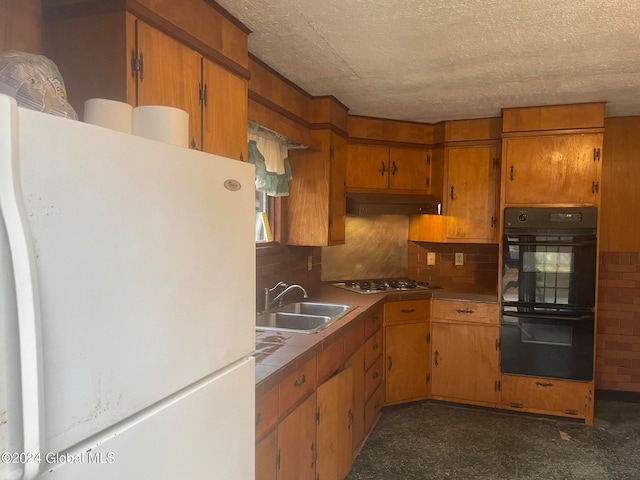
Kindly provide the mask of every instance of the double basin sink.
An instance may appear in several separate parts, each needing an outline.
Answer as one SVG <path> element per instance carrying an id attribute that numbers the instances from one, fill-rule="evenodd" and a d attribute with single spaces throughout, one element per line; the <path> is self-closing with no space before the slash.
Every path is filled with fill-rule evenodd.
<path id="1" fill-rule="evenodd" d="M 286 331 L 300 333 L 316 333 L 330 325 L 355 307 L 349 305 L 317 302 L 296 302 L 272 309 L 256 316 L 256 329 L 261 330 L 267 330 Z"/>

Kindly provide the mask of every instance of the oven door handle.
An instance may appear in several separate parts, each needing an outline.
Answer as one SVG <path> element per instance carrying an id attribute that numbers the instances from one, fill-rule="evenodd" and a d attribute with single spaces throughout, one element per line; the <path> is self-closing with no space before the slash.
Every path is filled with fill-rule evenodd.
<path id="1" fill-rule="evenodd" d="M 510 316 L 519 318 L 532 319 L 556 320 L 563 321 L 588 321 L 593 320 L 593 314 L 576 316 L 564 315 L 559 315 L 539 313 L 525 313 L 517 312 L 503 311 L 502 314 L 503 320 L 502 318 L 503 323 L 517 323 L 517 321 L 504 320 L 504 316 Z"/>
<path id="2" fill-rule="evenodd" d="M 583 246 L 594 245 L 596 241 L 574 242 L 550 242 L 546 241 L 536 242 L 528 242 L 510 241 L 508 240 L 503 243 L 509 246 L 556 246 L 561 247 L 572 246 L 576 246 L 578 247 Z"/>

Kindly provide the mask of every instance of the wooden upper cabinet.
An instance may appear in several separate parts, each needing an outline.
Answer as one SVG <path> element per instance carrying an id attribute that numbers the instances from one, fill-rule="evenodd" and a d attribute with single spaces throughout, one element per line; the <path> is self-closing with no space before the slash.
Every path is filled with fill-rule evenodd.
<path id="1" fill-rule="evenodd" d="M 388 168 L 389 156 L 389 151 L 388 147 L 367 145 L 355 145 L 349 144 L 348 148 L 346 170 L 346 185 L 348 189 L 388 189 L 388 177 L 386 173 Z"/>
<path id="2" fill-rule="evenodd" d="M 203 139 L 204 151 L 224 156 L 238 160 L 247 160 L 247 134 L 248 100 L 247 81 L 233 74 L 210 60 L 202 58 L 202 76 L 204 92 L 203 107 Z"/>
<path id="3" fill-rule="evenodd" d="M 123 2 L 106 13 L 95 1 L 77 0 L 71 5 L 67 0 L 48 0 L 43 6 L 43 52 L 57 64 L 67 87 L 70 102 L 83 119 L 84 101 L 91 98 L 105 98 L 129 103 L 133 106 L 158 105 L 180 108 L 189 114 L 189 143 L 191 147 L 236 159 L 247 159 L 247 80 L 248 76 L 246 42 L 248 33 L 201 0 L 186 0 L 181 3 L 181 10 L 178 14 L 173 1 L 157 1 Z"/>
<path id="4" fill-rule="evenodd" d="M 326 246 L 345 243 L 345 208 L 344 183 L 346 164 L 346 140 L 330 130 L 315 130 L 311 133 L 321 146 L 320 152 L 306 149 L 289 150 L 289 159 L 292 171 L 292 178 L 290 182 L 290 195 L 283 198 L 284 214 L 287 220 L 287 228 L 282 242 L 289 245 Z"/>
<path id="5" fill-rule="evenodd" d="M 596 133 L 507 138 L 503 140 L 504 205 L 563 204 L 561 203 L 597 204 L 599 199 L 602 146 L 602 134 Z"/>
<path id="6" fill-rule="evenodd" d="M 495 240 L 497 220 L 498 160 L 498 152 L 495 146 L 447 148 L 447 190 L 444 197 L 444 212 L 447 217 L 446 228 L 446 238 L 452 241 L 460 240 L 478 242 L 490 242 Z"/>
<path id="7" fill-rule="evenodd" d="M 382 191 L 392 193 L 410 192 L 415 193 L 429 193 L 431 185 L 431 151 L 427 149 L 398 148 L 375 145 L 350 144 L 348 147 L 346 185 L 348 190 L 368 192 Z"/>
<path id="8" fill-rule="evenodd" d="M 197 87 L 200 81 L 200 69 L 201 57 L 197 52 L 140 20 L 134 20 L 137 28 L 137 71 L 128 76 L 133 79 L 137 77 L 137 106 L 160 105 L 174 107 L 186 111 L 189 115 L 189 143 L 192 147 L 201 149 L 201 127 L 199 93 Z"/>
<path id="9" fill-rule="evenodd" d="M 394 189 L 418 191 L 429 194 L 431 181 L 430 177 L 431 167 L 431 151 L 427 150 L 400 148 L 389 148 L 389 188 Z"/>

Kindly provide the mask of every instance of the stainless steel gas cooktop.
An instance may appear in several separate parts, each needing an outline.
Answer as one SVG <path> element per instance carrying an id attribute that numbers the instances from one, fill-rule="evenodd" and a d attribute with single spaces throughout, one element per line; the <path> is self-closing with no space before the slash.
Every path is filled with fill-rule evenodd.
<path id="1" fill-rule="evenodd" d="M 404 279 L 385 279 L 359 280 L 340 282 L 331 284 L 332 286 L 343 289 L 362 294 L 366 294 L 383 293 L 393 291 L 428 290 L 442 289 L 441 287 L 433 286 L 427 282 L 402 278 Z"/>

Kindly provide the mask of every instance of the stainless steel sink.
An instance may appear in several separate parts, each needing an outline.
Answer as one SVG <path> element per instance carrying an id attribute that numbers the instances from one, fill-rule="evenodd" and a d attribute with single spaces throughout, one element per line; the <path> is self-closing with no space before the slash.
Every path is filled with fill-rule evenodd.
<path id="1" fill-rule="evenodd" d="M 346 305 L 316 302 L 298 302 L 279 307 L 273 310 L 261 313 L 256 318 L 256 329 L 261 330 L 268 330 L 287 331 L 299 333 L 315 333 L 327 327 L 355 307 Z"/>
<path id="2" fill-rule="evenodd" d="M 277 308 L 276 311 L 281 312 L 287 312 L 308 315 L 313 315 L 328 316 L 333 318 L 345 313 L 353 307 L 347 305 L 316 302 L 296 302 L 298 303 L 293 303 Z"/>

